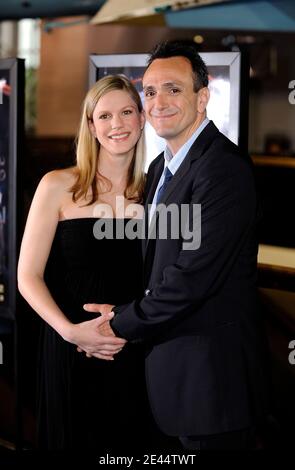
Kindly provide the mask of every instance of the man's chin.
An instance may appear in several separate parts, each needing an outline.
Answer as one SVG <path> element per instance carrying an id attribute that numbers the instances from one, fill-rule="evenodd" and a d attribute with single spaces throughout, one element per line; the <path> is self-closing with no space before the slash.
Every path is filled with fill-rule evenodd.
<path id="1" fill-rule="evenodd" d="M 168 130 L 169 129 L 164 129 L 160 128 L 160 129 L 155 128 L 155 130 L 158 136 L 162 138 L 167 139 L 174 137 L 175 134 L 172 129 Z"/>

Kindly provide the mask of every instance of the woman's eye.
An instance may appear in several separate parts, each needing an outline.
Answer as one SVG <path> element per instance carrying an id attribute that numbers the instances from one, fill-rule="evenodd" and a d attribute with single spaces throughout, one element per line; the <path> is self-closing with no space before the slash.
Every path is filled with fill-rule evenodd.
<path id="1" fill-rule="evenodd" d="M 123 113 L 125 115 L 127 115 L 132 114 L 132 110 L 124 110 Z"/>
<path id="2" fill-rule="evenodd" d="M 109 115 L 107 114 L 103 114 L 99 116 L 99 119 L 103 119 L 101 120 L 107 119 Z"/>

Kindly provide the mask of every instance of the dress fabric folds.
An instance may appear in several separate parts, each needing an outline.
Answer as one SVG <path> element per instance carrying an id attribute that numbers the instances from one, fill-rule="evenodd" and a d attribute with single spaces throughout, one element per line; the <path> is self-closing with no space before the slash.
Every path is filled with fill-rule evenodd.
<path id="1" fill-rule="evenodd" d="M 38 375 L 38 402 L 37 406 L 38 448 L 45 449 L 90 449 L 101 451 L 106 449 L 133 448 L 147 442 L 148 438 L 154 430 L 146 394 L 144 371 L 144 351 L 142 346 L 128 343 L 113 361 L 105 361 L 94 358 L 87 358 L 85 354 L 77 352 L 76 346 L 66 341 L 44 322 L 40 340 L 40 361 Z M 105 239 L 96 239 L 93 231 L 95 222 L 102 219 L 84 218 L 59 221 L 45 273 L 45 280 L 53 297 L 66 316 L 75 324 L 98 316 L 83 310 L 83 303 L 106 303 L 117 305 L 126 303 L 142 296 L 142 266 L 141 243 L 139 239 L 131 240 L 122 235 L 129 219 L 112 219 L 107 221 L 109 231 L 113 225 L 114 238 L 120 224 L 121 238 Z"/>

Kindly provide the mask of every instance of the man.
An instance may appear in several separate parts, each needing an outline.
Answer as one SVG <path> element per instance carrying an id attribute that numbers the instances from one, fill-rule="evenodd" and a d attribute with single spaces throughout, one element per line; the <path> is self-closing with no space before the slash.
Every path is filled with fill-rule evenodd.
<path id="1" fill-rule="evenodd" d="M 187 41 L 172 41 L 157 46 L 151 55 L 143 80 L 146 117 L 159 135 L 167 140 L 166 151 L 152 162 L 148 171 L 146 208 L 151 205 L 150 224 L 162 214 L 155 214 L 155 204 L 180 205 L 190 204 L 189 224 L 194 225 L 193 206 L 201 204 L 201 244 L 193 249 L 184 249 L 183 238 L 151 239 L 144 241 L 144 268 L 145 298 L 113 308 L 115 315 L 108 328 L 100 331 L 106 334 L 112 332 L 128 341 L 146 341 L 150 345 L 146 360 L 146 377 L 150 403 L 155 419 L 162 431 L 168 435 L 179 437 L 186 449 L 245 449 L 251 446 L 251 430 L 256 420 L 264 415 L 266 409 L 263 355 L 255 290 L 257 245 L 256 236 L 257 203 L 250 160 L 206 118 L 206 108 L 209 98 L 207 69 L 199 55 L 195 44 Z M 108 313 L 112 306 L 87 305 L 85 310 Z M 101 357 L 108 351 L 100 351 Z"/>

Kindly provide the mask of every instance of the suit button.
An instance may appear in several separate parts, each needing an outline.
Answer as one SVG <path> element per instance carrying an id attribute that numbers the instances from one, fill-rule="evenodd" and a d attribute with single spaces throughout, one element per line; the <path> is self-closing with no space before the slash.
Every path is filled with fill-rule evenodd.
<path id="1" fill-rule="evenodd" d="M 148 289 L 146 289 L 144 293 L 145 296 L 148 296 L 149 295 L 151 291 Z"/>

